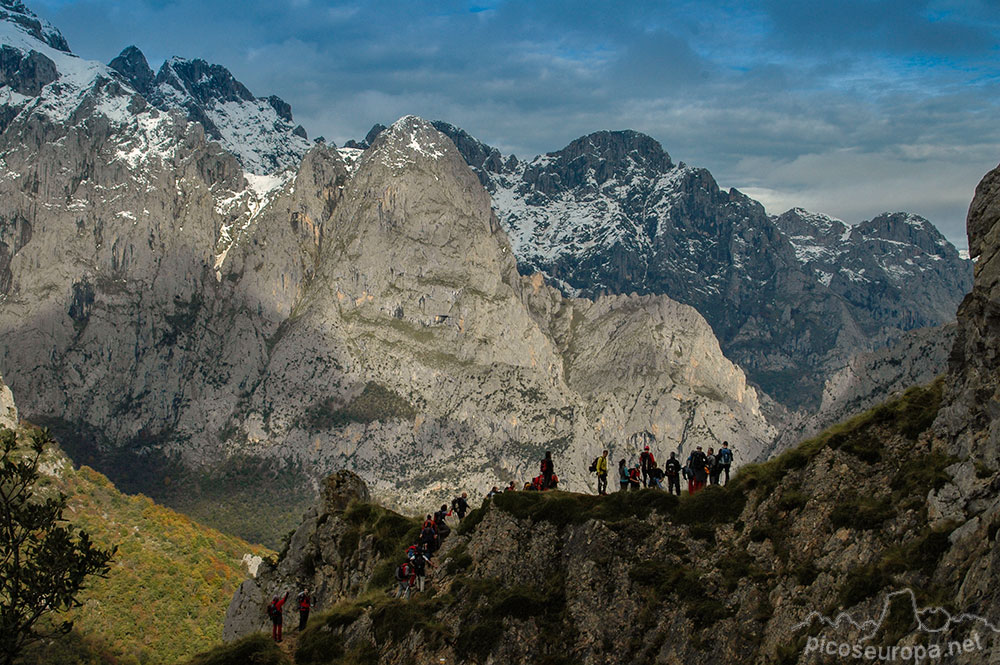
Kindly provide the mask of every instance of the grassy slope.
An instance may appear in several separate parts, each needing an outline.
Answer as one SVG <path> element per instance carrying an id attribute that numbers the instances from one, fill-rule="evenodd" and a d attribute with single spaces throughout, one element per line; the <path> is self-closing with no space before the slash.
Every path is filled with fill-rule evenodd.
<path id="1" fill-rule="evenodd" d="M 120 493 L 107 478 L 85 466 L 75 471 L 65 458 L 55 458 L 55 464 L 62 467 L 49 484 L 68 496 L 68 508 L 63 517 L 89 533 L 100 546 L 119 546 L 108 578 L 95 580 L 82 595 L 83 606 L 72 613 L 76 632 L 67 639 L 43 646 L 27 662 L 57 662 L 61 664 L 104 662 L 129 663 L 174 663 L 220 642 L 223 617 L 237 586 L 245 579 L 247 572 L 241 561 L 246 552 L 269 557 L 269 550 L 210 529 L 141 495 L 131 496 Z"/>

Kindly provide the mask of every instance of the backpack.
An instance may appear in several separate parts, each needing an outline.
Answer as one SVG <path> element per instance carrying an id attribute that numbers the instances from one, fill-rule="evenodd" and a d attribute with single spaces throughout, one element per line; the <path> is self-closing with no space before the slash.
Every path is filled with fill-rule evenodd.
<path id="1" fill-rule="evenodd" d="M 402 563 L 397 566 L 396 573 L 396 580 L 400 582 L 406 581 L 410 576 L 408 563 Z"/>
<path id="2" fill-rule="evenodd" d="M 733 456 L 731 449 L 727 448 L 721 448 L 718 454 L 718 458 L 720 462 L 723 466 L 727 466 L 731 464 Z"/>
<path id="3" fill-rule="evenodd" d="M 275 620 L 280 614 L 275 604 L 272 601 L 267 608 L 267 615 L 271 620 Z"/>
<path id="4" fill-rule="evenodd" d="M 589 472 L 593 473 L 596 472 L 599 458 L 595 458 L 592 462 L 589 468 Z"/>

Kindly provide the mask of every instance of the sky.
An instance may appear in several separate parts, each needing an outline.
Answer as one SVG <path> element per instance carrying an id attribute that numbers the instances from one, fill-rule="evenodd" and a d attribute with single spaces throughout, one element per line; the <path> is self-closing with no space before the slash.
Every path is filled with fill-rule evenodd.
<path id="1" fill-rule="evenodd" d="M 169 56 L 200 58 L 225 66 L 257 96 L 276 94 L 291 104 L 295 118 L 314 137 L 322 135 L 338 144 L 363 137 L 374 123 L 389 124 L 406 113 L 451 122 L 484 142 L 522 158 L 557 150 L 579 136 L 605 129 L 636 129 L 657 138 L 674 160 L 709 169 L 722 187 L 735 187 L 761 201 L 772 215 L 797 206 L 855 223 L 887 211 L 907 210 L 928 217 L 957 246 L 965 248 L 965 216 L 977 183 L 1000 159 L 1000 0 L 855 0 L 812 2 L 807 0 L 675 1 L 512 0 L 347 2 L 232 0 L 26 0 L 31 9 L 61 29 L 75 54 L 108 62 L 128 44 L 140 47 L 155 70 Z"/>

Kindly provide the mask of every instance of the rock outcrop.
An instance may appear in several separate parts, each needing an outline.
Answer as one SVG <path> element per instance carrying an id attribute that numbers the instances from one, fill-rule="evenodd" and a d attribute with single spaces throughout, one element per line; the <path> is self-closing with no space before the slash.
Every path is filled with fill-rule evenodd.
<path id="1" fill-rule="evenodd" d="M 290 609 L 294 604 L 294 597 L 302 590 L 309 590 L 315 606 L 331 606 L 340 600 L 358 596 L 370 582 L 376 566 L 389 559 L 376 549 L 373 527 L 379 517 L 392 521 L 405 533 L 411 526 L 409 520 L 369 506 L 370 495 L 364 481 L 350 472 L 342 471 L 328 477 L 323 483 L 321 502 L 309 510 L 301 523 L 289 537 L 284 551 L 277 562 L 263 562 L 254 577 L 245 581 L 237 591 L 227 611 L 222 638 L 228 642 L 270 624 L 265 608 L 273 596 L 290 592 Z M 373 520 L 372 512 L 380 513 Z M 356 510 L 345 513 L 350 507 Z"/>
<path id="2" fill-rule="evenodd" d="M 18 415 L 12 392 L 8 386 L 3 381 L 0 377 L 0 426 L 12 429 L 18 425 Z"/>
<path id="3" fill-rule="evenodd" d="M 950 377 L 945 406 L 937 424 L 942 435 L 953 441 L 952 448 L 956 453 L 972 456 L 994 470 L 1000 469 L 1000 359 L 1000 166 L 985 176 L 978 186 L 969 210 L 967 223 L 970 255 L 975 261 L 975 285 L 958 310 L 958 336 L 950 361 Z"/>
<path id="4" fill-rule="evenodd" d="M 989 626 L 1000 622 L 994 591 L 977 595 L 963 593 L 964 584 L 994 570 L 989 546 L 970 525 L 938 520 L 928 524 L 928 491 L 945 487 L 951 477 L 950 461 L 929 431 L 941 397 L 941 381 L 873 410 L 850 426 L 810 442 L 764 465 L 745 467 L 729 486 L 679 498 L 654 490 L 620 493 L 607 497 L 528 492 L 504 493 L 486 502 L 451 533 L 434 559 L 429 591 L 408 600 L 391 599 L 392 578 L 371 576 L 360 597 L 326 595 L 308 630 L 298 636 L 296 663 L 307 664 L 352 657 L 370 662 L 615 663 L 650 662 L 811 663 L 810 639 L 888 648 L 972 640 L 976 630 L 983 646 L 953 658 L 958 663 L 996 662 L 1000 648 Z M 234 598 L 226 635 L 230 641 L 257 628 L 242 617 L 260 615 L 260 607 L 239 605 L 243 590 Z M 338 557 L 327 563 L 309 545 L 303 548 L 316 566 L 307 579 L 347 576 Z M 373 534 L 369 550 L 394 544 L 386 563 L 402 560 L 406 537 Z M 828 625 L 844 611 L 856 624 Z M 963 620 L 931 622 L 931 618 L 966 614 Z"/>

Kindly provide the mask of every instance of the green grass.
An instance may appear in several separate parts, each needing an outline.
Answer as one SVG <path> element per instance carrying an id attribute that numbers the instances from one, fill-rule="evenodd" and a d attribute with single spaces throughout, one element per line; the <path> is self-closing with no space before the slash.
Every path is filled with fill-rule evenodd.
<path id="1" fill-rule="evenodd" d="M 896 516 L 897 509 L 889 496 L 877 497 L 852 495 L 839 499 L 830 516 L 831 522 L 835 528 L 845 527 L 857 530 L 870 530 L 879 528 L 886 521 Z"/>
<path id="2" fill-rule="evenodd" d="M 345 641 L 344 629 L 366 614 L 370 618 L 376 645 L 403 641 L 413 632 L 420 634 L 423 640 L 434 648 L 453 638 L 450 632 L 434 615 L 452 602 L 450 597 L 418 594 L 409 600 L 397 600 L 377 591 L 338 604 L 317 616 L 300 636 L 295 656 L 296 665 L 347 665 L 379 662 L 377 647 L 366 640 Z"/>
<path id="3" fill-rule="evenodd" d="M 201 525 L 183 515 L 154 503 L 148 497 L 124 495 L 104 476 L 85 466 L 75 470 L 67 464 L 59 477 L 44 484 L 67 494 L 68 516 L 102 547 L 119 546 L 107 578 L 93 579 L 80 597 L 83 606 L 62 617 L 74 620 L 78 637 L 67 643 L 50 646 L 48 662 L 85 663 L 110 660 L 121 665 L 135 663 L 152 664 L 179 662 L 221 641 L 222 625 L 228 602 L 248 574 L 240 560 L 247 553 L 268 557 L 269 551 Z M 84 655 L 87 650 L 95 653 L 96 661 Z"/>
<path id="4" fill-rule="evenodd" d="M 291 665 L 292 661 L 288 659 L 270 637 L 261 633 L 256 633 L 243 638 L 230 644 L 219 646 L 209 651 L 197 655 L 185 663 L 185 665 Z"/>

